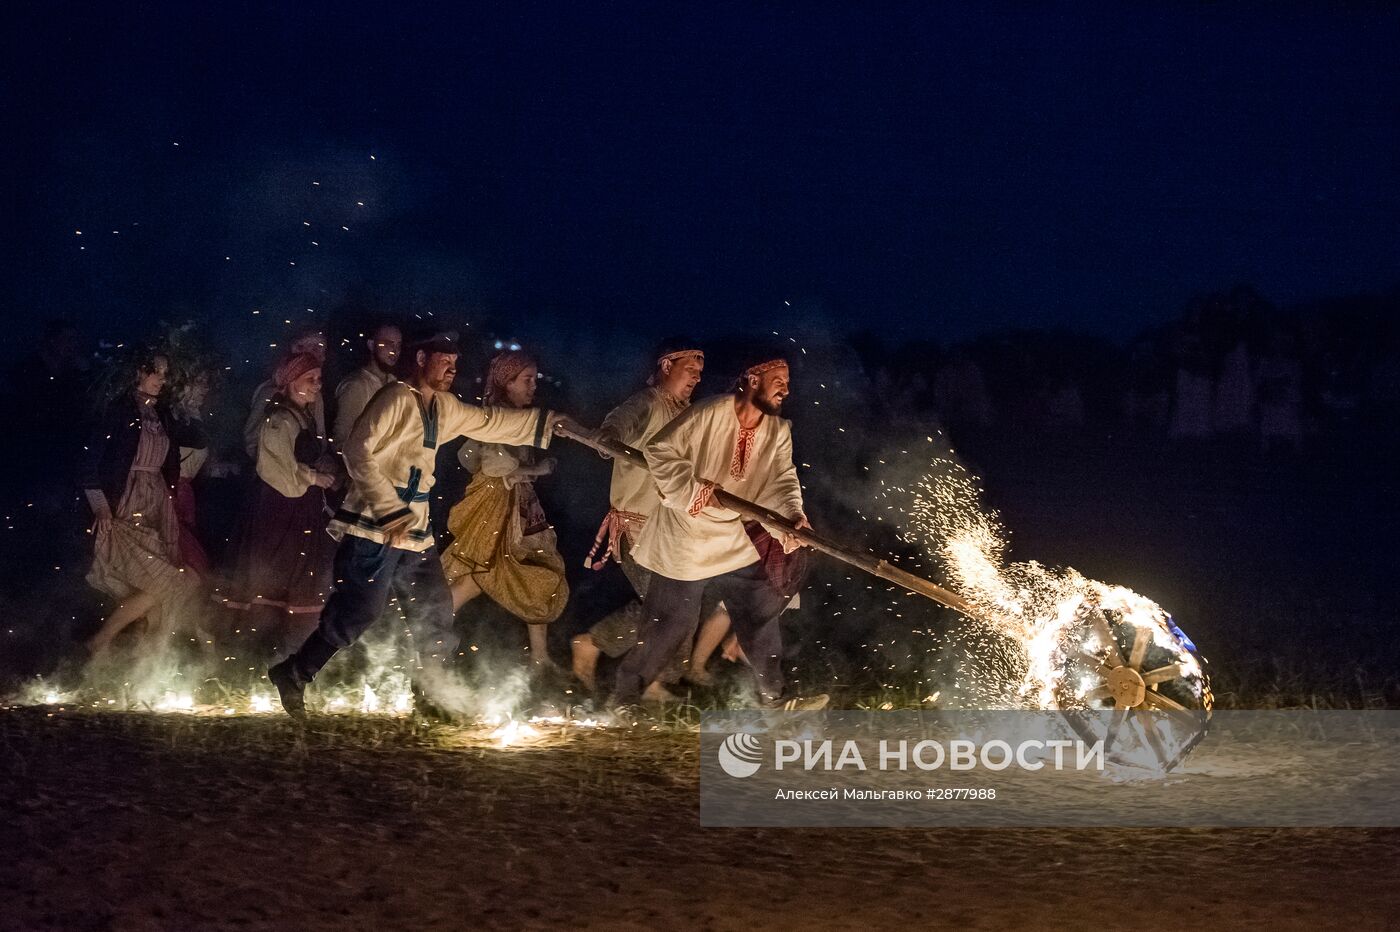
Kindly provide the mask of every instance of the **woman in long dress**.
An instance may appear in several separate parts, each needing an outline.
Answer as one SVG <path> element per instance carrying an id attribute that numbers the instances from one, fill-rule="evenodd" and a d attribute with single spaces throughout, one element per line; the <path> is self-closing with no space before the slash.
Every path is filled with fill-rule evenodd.
<path id="1" fill-rule="evenodd" d="M 215 590 L 214 598 L 231 609 L 260 613 L 270 628 L 275 653 L 282 655 L 295 651 L 315 627 L 331 588 L 334 542 L 326 531 L 329 520 L 325 492 L 338 482 L 337 468 L 324 436 L 319 433 L 314 409 L 321 399 L 321 362 L 314 353 L 291 354 L 280 363 L 274 377 L 275 392 L 265 408 L 256 450 L 256 477 L 242 520 L 235 550 L 235 571 L 229 583 Z M 265 631 L 264 626 L 250 621 L 250 626 Z"/>
<path id="2" fill-rule="evenodd" d="M 86 579 L 90 585 L 117 600 L 117 607 L 87 644 L 92 655 L 103 654 L 116 636 L 134 622 L 147 617 L 151 623 L 149 634 L 193 628 L 200 589 L 197 574 L 185 571 L 180 551 L 180 534 L 174 494 L 179 475 L 179 447 L 200 448 L 205 444 L 200 432 L 189 432 L 174 418 L 162 396 L 169 376 L 170 364 L 167 356 L 152 351 L 136 362 L 129 389 L 108 405 L 89 444 L 83 487 L 94 516 L 94 560 Z"/>
<path id="3" fill-rule="evenodd" d="M 443 568 L 451 589 L 455 611 L 482 592 L 527 624 L 532 665 L 540 668 L 555 668 L 547 653 L 547 626 L 561 615 L 568 598 L 568 588 L 554 530 L 547 521 L 532 482 L 553 472 L 555 463 L 551 458 L 538 458 L 534 448 L 467 442 L 458 454 L 463 464 L 474 476 L 462 500 L 451 511 L 447 526 L 454 540 L 442 553 Z M 493 358 L 487 377 L 483 403 L 489 406 L 523 408 L 533 405 L 538 375 L 537 362 L 523 351 L 506 351 Z"/>

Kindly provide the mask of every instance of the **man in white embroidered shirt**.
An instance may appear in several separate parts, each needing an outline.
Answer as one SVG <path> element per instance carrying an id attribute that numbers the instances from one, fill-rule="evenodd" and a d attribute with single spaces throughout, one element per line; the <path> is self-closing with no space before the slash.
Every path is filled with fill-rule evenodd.
<path id="1" fill-rule="evenodd" d="M 407 381 L 389 385 L 377 393 L 356 422 L 342 449 L 351 483 L 346 500 L 330 522 L 329 532 L 340 541 L 334 564 L 335 587 L 323 611 L 317 629 L 290 658 L 267 671 L 287 712 L 297 718 L 305 715 L 304 689 L 337 651 L 352 644 L 382 614 L 392 591 L 406 614 L 428 687 L 436 670 L 456 654 L 458 644 L 450 596 L 430 527 L 428 502 L 439 444 L 461 436 L 498 443 L 547 447 L 557 417 L 543 410 L 482 407 L 463 403 L 451 394 L 458 356 L 456 333 L 440 333 L 413 346 L 413 372 Z"/>
<path id="2" fill-rule="evenodd" d="M 688 632 L 695 627 L 707 589 L 725 602 L 733 628 L 753 670 L 761 704 L 783 705 L 782 646 L 778 619 L 788 600 L 773 587 L 738 514 L 712 502 L 716 486 L 789 518 L 798 528 L 810 527 L 803 511 L 802 493 L 793 461 L 790 422 L 778 416 L 789 390 L 790 368 L 783 358 L 770 358 L 745 369 L 733 394 L 722 394 L 693 405 L 663 428 L 643 450 L 662 502 L 639 534 L 634 559 L 653 574 L 645 600 L 646 620 L 639 645 L 626 656 L 618 669 L 613 702 L 624 707 L 638 702 L 642 690 L 658 676 Z M 789 552 L 800 544 L 780 529 L 770 528 Z"/>

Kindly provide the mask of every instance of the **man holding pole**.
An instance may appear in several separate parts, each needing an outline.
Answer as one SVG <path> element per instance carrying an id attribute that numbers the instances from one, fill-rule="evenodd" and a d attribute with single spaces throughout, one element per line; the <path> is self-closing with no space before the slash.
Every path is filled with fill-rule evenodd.
<path id="1" fill-rule="evenodd" d="M 649 517 L 661 506 L 656 486 L 646 468 L 623 457 L 614 459 L 610 495 L 610 507 L 585 563 L 590 569 L 601 570 L 611 558 L 617 561 L 638 597 L 572 639 L 573 674 L 590 690 L 594 690 L 597 663 L 601 654 L 618 659 L 636 646 L 651 572 L 636 564 L 633 555 L 637 537 Z M 687 408 L 704 371 L 704 353 L 689 339 L 673 338 L 660 344 L 647 385 L 608 414 L 597 433 L 600 439 L 618 441 L 635 449 L 642 449 L 657 433 Z M 730 623 L 724 611 L 714 611 L 715 597 L 706 606 L 691 664 L 708 657 L 723 639 Z M 659 680 L 646 685 L 642 698 L 648 701 L 668 701 L 674 699 Z M 680 663 L 670 663 L 674 677 L 680 677 Z"/>
<path id="2" fill-rule="evenodd" d="M 691 406 L 661 430 L 643 451 L 661 501 L 639 535 L 633 558 L 652 573 L 644 605 L 646 619 L 638 645 L 625 657 L 617 673 L 613 702 L 622 708 L 638 703 L 643 689 L 657 678 L 688 633 L 696 627 L 706 593 L 722 598 L 729 612 L 732 627 L 755 675 L 761 705 L 784 707 L 781 636 L 778 619 L 788 600 L 770 584 L 757 551 L 744 529 L 741 515 L 714 502 L 717 488 L 766 508 L 789 520 L 796 529 L 809 528 L 792 454 L 790 422 L 778 416 L 790 389 L 790 371 L 786 360 L 772 356 L 746 368 L 731 394 L 722 394 Z M 801 544 L 782 528 L 769 528 L 789 552 Z M 787 701 L 789 707 L 822 708 L 826 696 Z"/>
<path id="3" fill-rule="evenodd" d="M 433 485 L 438 445 L 461 435 L 488 442 L 547 447 L 558 417 L 542 410 L 475 406 L 461 402 L 451 393 L 458 357 L 456 333 L 439 333 L 413 346 L 413 375 L 378 392 L 355 424 L 342 449 L 351 483 L 347 498 L 330 523 L 329 532 L 340 541 L 334 564 L 335 588 L 322 613 L 318 627 L 294 655 L 267 671 L 286 711 L 295 717 L 305 716 L 304 689 L 337 651 L 352 644 L 383 612 L 392 591 L 409 621 L 428 688 L 443 665 L 457 653 L 458 639 L 453 626 L 452 602 L 429 524 L 428 494 Z"/>

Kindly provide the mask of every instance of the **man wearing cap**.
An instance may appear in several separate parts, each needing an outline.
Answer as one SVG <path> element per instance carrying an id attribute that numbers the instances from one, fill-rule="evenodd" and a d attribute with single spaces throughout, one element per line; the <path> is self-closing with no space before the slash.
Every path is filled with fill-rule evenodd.
<path id="1" fill-rule="evenodd" d="M 304 689 L 337 651 L 352 644 L 382 613 L 392 592 L 407 616 L 426 681 L 419 684 L 431 688 L 435 671 L 457 653 L 458 639 L 454 630 L 451 599 L 429 523 L 428 494 L 433 485 L 438 446 L 459 436 L 490 442 L 547 447 L 558 417 L 542 410 L 481 407 L 464 403 L 451 394 L 459 352 L 455 333 L 440 333 L 411 346 L 413 370 L 407 381 L 387 386 L 376 394 L 355 424 L 342 449 L 351 484 L 346 500 L 330 522 L 329 532 L 340 541 L 334 564 L 335 586 L 317 628 L 295 654 L 267 671 L 287 712 L 295 717 L 305 716 Z"/>
<path id="2" fill-rule="evenodd" d="M 771 585 L 758 552 L 745 530 L 741 516 L 713 502 L 717 487 L 787 517 L 798 528 L 809 527 L 793 459 L 790 422 L 778 416 L 789 391 L 790 370 L 786 360 L 773 355 L 746 368 L 733 390 L 693 405 L 663 428 L 643 450 L 661 502 L 639 534 L 634 554 L 636 562 L 653 573 L 644 605 L 646 618 L 638 646 L 625 657 L 617 672 L 613 702 L 622 708 L 637 703 L 644 688 L 658 676 L 689 631 L 696 627 L 705 597 L 712 594 L 725 602 L 735 633 L 754 674 L 761 705 L 784 706 L 779 617 L 788 599 Z M 788 552 L 800 546 L 797 539 L 776 528 L 769 529 Z M 823 708 L 825 696 L 798 702 L 801 708 Z"/>
<path id="3" fill-rule="evenodd" d="M 610 508 L 585 563 L 591 569 L 602 570 L 611 558 L 617 560 L 638 598 L 607 616 L 571 641 L 573 674 L 589 689 L 595 688 L 596 667 L 600 653 L 618 659 L 636 646 L 650 574 L 632 558 L 637 536 L 651 514 L 661 506 L 659 495 L 647 469 L 623 459 L 614 459 L 610 493 Z M 645 386 L 608 414 L 599 429 L 600 436 L 640 449 L 687 407 L 704 371 L 704 353 L 690 340 L 675 338 L 665 341 L 657 350 L 655 366 Z M 728 626 L 728 618 L 708 604 L 699 647 L 707 657 L 723 638 Z M 646 685 L 644 699 L 662 701 L 673 699 L 658 681 Z"/>

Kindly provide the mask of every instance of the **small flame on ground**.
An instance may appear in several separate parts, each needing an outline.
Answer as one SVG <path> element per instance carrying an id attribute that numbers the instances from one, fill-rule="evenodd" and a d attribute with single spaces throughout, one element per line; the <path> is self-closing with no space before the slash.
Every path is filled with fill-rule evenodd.
<path id="1" fill-rule="evenodd" d="M 156 705 L 156 710 L 161 712 L 192 711 L 195 706 L 193 697 L 189 694 L 167 691 Z"/>
<path id="2" fill-rule="evenodd" d="M 491 733 L 490 738 L 497 742 L 498 747 L 504 748 L 509 747 L 521 740 L 528 740 L 539 737 L 540 731 L 528 723 L 524 723 L 511 719 Z"/>

